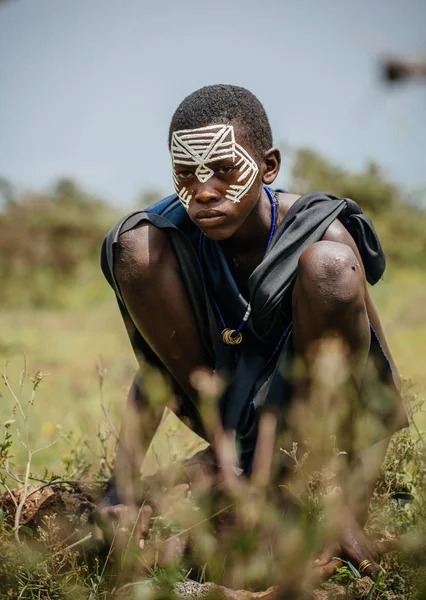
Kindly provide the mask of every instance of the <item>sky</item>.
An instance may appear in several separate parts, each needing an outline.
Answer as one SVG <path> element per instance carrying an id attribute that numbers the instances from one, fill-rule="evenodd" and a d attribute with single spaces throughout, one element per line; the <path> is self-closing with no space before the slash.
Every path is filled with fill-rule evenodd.
<path id="1" fill-rule="evenodd" d="M 416 59 L 426 56 L 426 4 L 425 0 L 216 0 L 212 1 L 178 0 L 11 0 L 0 3 L 0 173 L 22 189 L 46 189 L 61 176 L 73 176 L 83 187 L 117 205 L 131 205 L 143 190 L 156 190 L 167 195 L 173 190 L 167 140 L 168 125 L 175 108 L 186 95 L 206 84 L 225 83 L 245 86 L 257 95 L 267 109 L 276 144 L 311 147 L 342 166 L 357 170 L 373 159 L 383 166 L 387 175 L 408 189 L 426 187 L 426 84 L 411 83 L 389 89 L 380 82 L 378 61 L 387 54 Z M 285 155 L 279 185 L 286 188 L 290 157 Z"/>

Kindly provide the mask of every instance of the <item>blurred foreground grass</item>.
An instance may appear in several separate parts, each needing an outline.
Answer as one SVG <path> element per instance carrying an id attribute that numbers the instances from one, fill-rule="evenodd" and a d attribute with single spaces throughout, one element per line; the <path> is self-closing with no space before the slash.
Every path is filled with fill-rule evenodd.
<path id="1" fill-rule="evenodd" d="M 136 367 L 136 363 L 113 296 L 99 271 L 96 283 L 100 300 L 96 306 L 83 307 L 84 301 L 76 302 L 76 308 L 65 310 L 4 309 L 0 315 L 0 364 L 7 363 L 7 371 L 11 385 L 17 390 L 20 375 L 26 358 L 28 375 L 33 375 L 39 371 L 47 375 L 37 390 L 35 405 L 30 424 L 32 444 L 34 448 L 45 446 L 56 434 L 56 426 L 60 425 L 62 434 L 73 431 L 73 443 L 84 437 L 96 446 L 98 428 L 103 419 L 97 370 L 98 360 L 106 370 L 104 389 L 104 403 L 115 425 L 119 427 L 120 415 Z M 426 339 L 426 277 L 418 270 L 390 268 L 382 281 L 372 288 L 372 294 L 382 320 L 389 343 L 402 376 L 413 380 L 423 396 L 426 388 L 426 374 L 424 358 Z M 57 473 L 63 468 L 61 460 L 67 453 L 67 444 L 65 439 L 36 457 L 34 466 L 40 471 L 46 468 Z M 9 418 L 13 400 L 5 389 L 0 409 L 0 416 L 3 421 Z M 426 416 L 417 424 L 426 429 Z M 84 298 L 85 286 L 80 284 L 79 293 Z M 27 396 L 29 399 L 31 382 L 27 381 Z M 14 453 L 21 453 L 20 448 L 14 447 Z M 95 282 L 92 278 L 90 285 L 92 290 Z"/>

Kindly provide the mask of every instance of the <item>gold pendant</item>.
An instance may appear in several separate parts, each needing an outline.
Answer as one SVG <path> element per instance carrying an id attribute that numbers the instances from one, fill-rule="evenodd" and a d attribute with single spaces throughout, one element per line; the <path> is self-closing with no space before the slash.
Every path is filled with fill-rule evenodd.
<path id="1" fill-rule="evenodd" d="M 222 338 L 224 343 L 228 345 L 235 345 L 240 344 L 242 340 L 242 335 L 240 331 L 236 336 L 232 335 L 235 334 L 235 330 L 229 329 L 230 328 L 226 328 L 221 332 Z"/>

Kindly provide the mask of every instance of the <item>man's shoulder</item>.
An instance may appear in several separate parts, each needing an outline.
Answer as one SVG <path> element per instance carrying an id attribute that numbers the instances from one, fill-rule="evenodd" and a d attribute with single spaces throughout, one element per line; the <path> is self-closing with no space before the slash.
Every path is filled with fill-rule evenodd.
<path id="1" fill-rule="evenodd" d="M 289 210 L 300 197 L 300 194 L 294 194 L 286 192 L 279 192 L 278 195 L 280 211 L 281 220 L 286 216 Z"/>
<path id="2" fill-rule="evenodd" d="M 194 237 L 193 229 L 197 229 L 190 219 L 182 204 L 175 193 L 151 205 L 127 214 L 114 225 L 105 238 L 103 246 L 103 252 L 110 256 L 112 262 L 113 248 L 117 243 L 130 254 L 140 254 L 140 246 L 145 247 L 148 242 L 153 249 L 157 244 L 161 245 L 170 230 L 179 231 L 191 239 Z"/>
<path id="3" fill-rule="evenodd" d="M 149 206 L 134 210 L 122 217 L 112 228 L 107 236 L 111 243 L 117 242 L 119 237 L 133 230 L 138 229 L 143 222 L 151 222 L 153 226 L 166 223 L 179 229 L 188 219 L 187 213 L 175 193 L 158 201 Z"/>

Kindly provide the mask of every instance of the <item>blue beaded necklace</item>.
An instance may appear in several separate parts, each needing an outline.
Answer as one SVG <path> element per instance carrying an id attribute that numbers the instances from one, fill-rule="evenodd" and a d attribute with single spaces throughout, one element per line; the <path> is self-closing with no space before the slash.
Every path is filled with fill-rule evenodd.
<path id="1" fill-rule="evenodd" d="M 221 333 L 223 342 L 228 345 L 239 345 L 242 341 L 242 329 L 249 318 L 251 313 L 251 308 L 250 301 L 247 305 L 246 311 L 240 325 L 235 329 L 231 329 L 227 327 L 219 307 L 214 297 L 212 297 L 214 304 L 222 325 L 223 329 Z M 266 186 L 264 188 L 271 205 L 271 224 L 267 242 L 264 254 L 265 255 L 269 247 L 276 229 L 278 216 L 278 203 L 276 198 Z M 199 261 L 202 269 L 201 253 L 200 250 L 201 248 L 202 234 L 200 235 L 199 254 Z"/>

